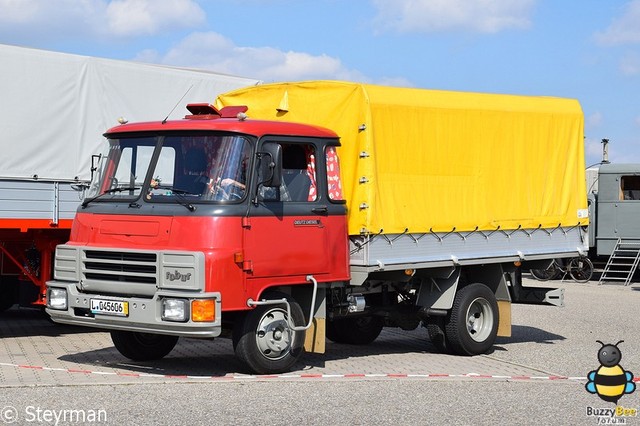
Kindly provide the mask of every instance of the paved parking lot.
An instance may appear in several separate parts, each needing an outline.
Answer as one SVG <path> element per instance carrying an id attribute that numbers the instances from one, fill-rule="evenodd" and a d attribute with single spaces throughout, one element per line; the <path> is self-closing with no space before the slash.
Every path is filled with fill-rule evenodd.
<path id="1" fill-rule="evenodd" d="M 170 355 L 160 361 L 146 362 L 133 362 L 121 356 L 113 346 L 107 332 L 52 323 L 39 312 L 26 309 L 16 309 L 4 314 L 0 328 L 3 337 L 0 346 L 0 382 L 5 386 L 149 382 L 173 380 L 238 380 L 257 379 L 243 372 L 243 367 L 234 357 L 230 339 L 205 340 L 193 339 L 181 339 Z M 366 378 L 393 377 L 441 377 L 469 375 L 508 377 L 550 376 L 556 373 L 507 362 L 488 356 L 468 358 L 439 354 L 429 341 L 425 330 L 421 328 L 410 332 L 394 329 L 385 330 L 376 343 L 366 346 L 354 346 L 328 343 L 326 354 L 306 354 L 290 373 L 268 378 L 336 378 L 361 376 Z"/>
<path id="2" fill-rule="evenodd" d="M 461 404 L 469 404 L 493 394 L 502 402 L 513 398 L 533 414 L 526 419 L 547 420 L 547 410 L 542 408 L 540 399 L 548 398 L 547 406 L 570 406 L 574 417 L 562 417 L 585 420 L 585 405 L 610 406 L 584 389 L 587 373 L 599 367 L 597 353 L 600 346 L 595 340 L 612 343 L 624 340 L 619 346 L 622 352 L 620 366 L 640 377 L 640 339 L 636 330 L 638 307 L 640 303 L 640 285 L 623 286 L 555 282 L 550 285 L 565 287 L 566 306 L 562 308 L 547 306 L 513 305 L 513 337 L 499 339 L 490 354 L 473 357 L 460 357 L 437 353 L 422 328 L 410 332 L 388 328 L 372 345 L 355 347 L 328 342 L 326 355 L 306 354 L 290 373 L 276 376 L 250 376 L 234 357 L 230 341 L 224 339 L 208 340 L 182 339 L 172 353 L 163 360 L 151 362 L 132 362 L 121 356 L 113 347 L 108 332 L 54 324 L 36 310 L 15 308 L 0 316 L 0 384 L 5 395 L 21 395 L 28 390 L 31 400 L 41 387 L 54 387 L 59 392 L 70 393 L 79 386 L 110 385 L 109 398 L 118 401 L 119 390 L 130 391 L 132 386 L 159 385 L 164 393 L 176 391 L 176 385 L 228 383 L 251 384 L 257 395 L 281 392 L 284 386 L 292 392 L 302 383 L 309 383 L 304 389 L 329 389 L 333 392 L 345 387 L 346 395 L 352 395 L 354 388 L 366 393 L 374 391 L 365 383 L 374 383 L 377 391 L 400 385 L 403 390 L 379 398 L 393 400 L 414 387 L 430 390 L 432 408 L 443 402 L 437 396 L 453 387 L 461 389 L 455 395 L 466 395 L 470 389 L 475 389 Z M 639 393 L 623 397 L 621 402 L 638 408 Z M 232 385 L 225 385 L 225 395 L 244 391 Z M 515 408 L 500 408 L 500 415 L 491 419 L 501 419 Z M 254 412 L 264 400 L 244 408 L 240 411 Z M 358 416 L 371 415 L 376 408 L 370 407 Z M 99 386 L 91 392 L 107 392 Z M 541 285 L 537 282 L 526 281 L 529 285 Z M 466 419 L 460 413 L 454 419 Z"/>
<path id="3" fill-rule="evenodd" d="M 286 378 L 335 377 L 361 375 L 368 377 L 400 377 L 404 375 L 415 378 L 479 376 L 489 378 L 583 378 L 593 365 L 597 366 L 597 340 L 616 342 L 622 339 L 621 351 L 640 359 L 640 341 L 636 341 L 634 321 L 621 321 L 634 308 L 633 303 L 640 295 L 633 286 L 563 283 L 555 282 L 565 287 L 567 303 L 565 308 L 546 306 L 513 305 L 513 337 L 499 339 L 492 352 L 486 356 L 462 357 L 440 354 L 430 342 L 423 327 L 413 331 L 386 329 L 372 345 L 356 346 L 328 343 L 326 354 L 306 354 Z M 55 324 L 37 310 L 16 308 L 5 313 L 0 320 L 0 377 L 2 386 L 16 386 L 32 384 L 123 383 L 134 381 L 144 381 L 222 379 L 250 379 L 234 356 L 230 341 L 226 339 L 205 340 L 181 339 L 174 351 L 163 360 L 150 362 L 134 362 L 126 359 L 115 350 L 107 332 L 79 327 Z"/>

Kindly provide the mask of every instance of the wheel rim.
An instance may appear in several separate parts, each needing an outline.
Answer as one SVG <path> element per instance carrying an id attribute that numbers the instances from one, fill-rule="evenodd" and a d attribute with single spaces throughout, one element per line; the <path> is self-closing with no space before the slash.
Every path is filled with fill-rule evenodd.
<path id="1" fill-rule="evenodd" d="M 286 312 L 282 309 L 273 309 L 266 312 L 260 319 L 256 333 L 256 343 L 261 354 L 266 358 L 273 360 L 277 360 L 286 356 L 290 349 L 293 338 L 293 334 L 288 324 Z"/>
<path id="2" fill-rule="evenodd" d="M 483 342 L 490 336 L 494 322 L 494 317 L 493 312 L 489 303 L 485 298 L 476 298 L 470 305 L 466 313 L 467 331 L 470 337 L 477 342 Z"/>

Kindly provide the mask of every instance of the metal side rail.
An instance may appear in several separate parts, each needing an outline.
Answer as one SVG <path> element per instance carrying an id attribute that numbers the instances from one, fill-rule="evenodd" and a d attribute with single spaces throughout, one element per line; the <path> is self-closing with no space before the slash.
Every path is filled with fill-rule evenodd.
<path id="1" fill-rule="evenodd" d="M 619 238 L 609 258 L 598 283 L 599 285 L 605 282 L 622 282 L 625 286 L 630 284 L 632 278 L 640 262 L 640 240 L 625 240 Z"/>

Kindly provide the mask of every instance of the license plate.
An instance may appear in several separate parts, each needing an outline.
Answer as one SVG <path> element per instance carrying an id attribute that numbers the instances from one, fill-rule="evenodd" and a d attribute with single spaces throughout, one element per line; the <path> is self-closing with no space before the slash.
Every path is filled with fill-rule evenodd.
<path id="1" fill-rule="evenodd" d="M 120 316 L 128 316 L 128 302 L 124 301 L 118 301 L 98 299 L 91 299 L 91 309 L 92 313 L 97 314 Z"/>

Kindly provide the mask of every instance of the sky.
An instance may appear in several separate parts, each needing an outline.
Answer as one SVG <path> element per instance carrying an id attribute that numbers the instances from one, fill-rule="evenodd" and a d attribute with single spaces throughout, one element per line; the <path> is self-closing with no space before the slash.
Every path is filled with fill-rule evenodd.
<path id="1" fill-rule="evenodd" d="M 0 43 L 91 56 L 204 69 L 271 82 L 322 79 L 346 80 L 387 85 L 447 90 L 563 97 L 579 99 L 585 116 L 585 140 L 586 166 L 599 162 L 602 157 L 602 138 L 610 139 L 609 158 L 612 162 L 640 162 L 640 0 L 207 0 L 0 0 Z"/>

